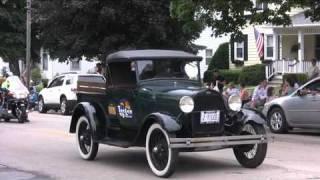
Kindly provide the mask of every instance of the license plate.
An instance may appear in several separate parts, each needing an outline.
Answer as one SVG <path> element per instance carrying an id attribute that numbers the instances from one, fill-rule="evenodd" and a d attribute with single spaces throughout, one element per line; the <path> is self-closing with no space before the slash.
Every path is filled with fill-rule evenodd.
<path id="1" fill-rule="evenodd" d="M 219 123 L 220 121 L 220 111 L 218 110 L 216 111 L 201 111 L 200 124 L 208 124 Z"/>

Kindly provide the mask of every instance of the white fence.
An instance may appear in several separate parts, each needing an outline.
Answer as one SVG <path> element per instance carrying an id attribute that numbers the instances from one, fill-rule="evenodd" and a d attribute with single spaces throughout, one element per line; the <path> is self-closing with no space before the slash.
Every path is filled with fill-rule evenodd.
<path id="1" fill-rule="evenodd" d="M 266 79 L 270 80 L 269 79 L 273 76 L 277 74 L 282 74 L 280 75 L 291 73 L 307 73 L 311 66 L 312 66 L 311 61 L 304 61 L 300 62 L 296 60 L 275 60 L 277 61 L 272 61 L 271 63 L 266 65 L 265 74 L 266 72 Z M 317 62 L 317 66 L 320 66 L 320 62 L 318 60 Z"/>

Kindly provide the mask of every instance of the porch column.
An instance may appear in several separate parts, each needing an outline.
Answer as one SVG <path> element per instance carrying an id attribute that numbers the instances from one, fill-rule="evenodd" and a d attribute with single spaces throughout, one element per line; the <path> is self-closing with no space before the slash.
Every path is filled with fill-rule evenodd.
<path id="1" fill-rule="evenodd" d="M 283 59 L 282 46 L 283 46 L 282 43 L 283 36 L 281 35 L 279 35 L 279 59 L 282 60 Z"/>
<path id="2" fill-rule="evenodd" d="M 299 68 L 299 72 L 302 72 L 302 62 L 304 59 L 304 35 L 302 31 L 300 29 L 298 32 L 298 41 L 299 47 L 298 54 Z"/>
<path id="3" fill-rule="evenodd" d="M 273 61 L 279 60 L 278 59 L 279 56 L 278 55 L 279 48 L 278 50 L 279 47 L 278 46 L 278 34 L 274 32 L 273 35 Z"/>

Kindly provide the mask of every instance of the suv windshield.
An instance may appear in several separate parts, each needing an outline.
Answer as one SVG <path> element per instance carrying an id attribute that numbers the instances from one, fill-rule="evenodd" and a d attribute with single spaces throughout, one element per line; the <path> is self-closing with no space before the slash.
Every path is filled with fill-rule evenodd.
<path id="1" fill-rule="evenodd" d="M 137 61 L 138 73 L 138 77 L 140 80 L 144 80 L 160 78 L 176 78 L 190 80 L 194 80 L 198 81 L 199 79 L 199 70 L 198 61 L 190 60 L 185 60 L 169 59 L 167 60 L 151 60 Z"/>

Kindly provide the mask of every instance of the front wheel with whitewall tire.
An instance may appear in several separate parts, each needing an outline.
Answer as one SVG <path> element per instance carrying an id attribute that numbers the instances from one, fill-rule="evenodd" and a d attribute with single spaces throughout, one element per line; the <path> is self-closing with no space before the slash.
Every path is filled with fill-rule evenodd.
<path id="1" fill-rule="evenodd" d="M 267 150 L 267 143 L 262 143 L 260 144 L 244 145 L 240 145 L 233 148 L 234 153 L 236 158 L 240 164 L 244 167 L 249 168 L 255 168 L 259 166 L 264 160 L 266 156 Z M 243 128 L 241 134 L 242 135 L 265 135 L 266 133 L 265 129 L 264 129 L 263 125 L 258 124 L 254 123 L 247 123 Z"/>
<path id="2" fill-rule="evenodd" d="M 169 134 L 162 128 L 160 124 L 156 123 L 154 123 L 149 127 L 146 138 L 146 154 L 148 163 L 150 168 L 155 175 L 159 177 L 168 177 L 172 175 L 175 169 L 177 159 L 179 154 L 178 150 L 174 149 L 171 148 L 169 142 Z"/>
<path id="3" fill-rule="evenodd" d="M 99 144 L 93 140 L 92 131 L 87 117 L 85 116 L 81 116 L 78 120 L 76 128 L 76 138 L 78 149 L 79 152 L 82 158 L 86 160 L 94 160 L 97 154 L 98 150 Z"/>
<path id="4" fill-rule="evenodd" d="M 62 97 L 60 103 L 60 110 L 62 115 L 69 115 L 70 113 L 68 102 L 66 98 L 64 97 Z"/>

